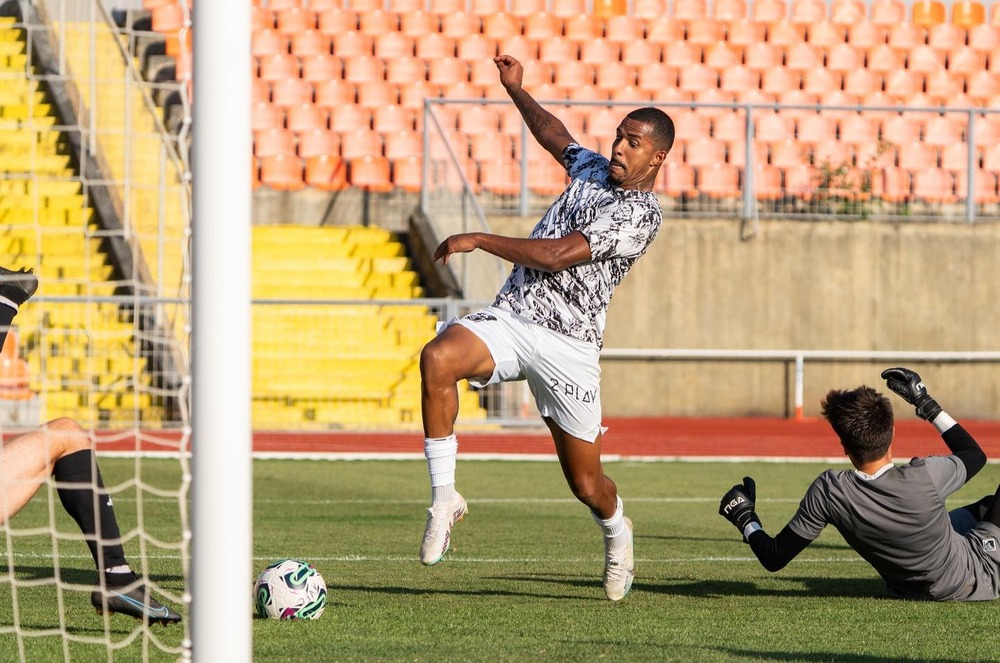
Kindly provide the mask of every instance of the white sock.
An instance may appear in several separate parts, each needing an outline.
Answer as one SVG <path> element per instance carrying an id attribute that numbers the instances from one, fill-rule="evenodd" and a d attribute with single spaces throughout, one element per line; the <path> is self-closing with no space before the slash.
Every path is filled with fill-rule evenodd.
<path id="1" fill-rule="evenodd" d="M 455 496 L 455 474 L 458 443 L 455 433 L 443 438 L 424 438 L 424 453 L 427 460 L 432 490 L 432 504 L 452 501 Z"/>
<path id="2" fill-rule="evenodd" d="M 624 547 L 626 543 L 627 529 L 624 518 L 623 504 L 622 499 L 618 495 L 616 508 L 615 512 L 611 518 L 605 520 L 599 517 L 596 513 L 591 512 L 595 522 L 601 527 L 605 540 L 610 543 L 612 548 L 617 547 L 617 543 Z"/>

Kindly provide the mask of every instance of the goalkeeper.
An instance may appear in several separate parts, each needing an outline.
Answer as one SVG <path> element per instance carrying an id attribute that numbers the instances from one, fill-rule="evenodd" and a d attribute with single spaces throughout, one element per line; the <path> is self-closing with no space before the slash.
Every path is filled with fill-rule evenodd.
<path id="1" fill-rule="evenodd" d="M 936 426 L 951 454 L 915 458 L 897 467 L 892 463 L 893 415 L 889 399 L 866 385 L 849 391 L 831 390 L 822 403 L 823 414 L 840 439 L 854 470 L 827 470 L 812 483 L 791 520 L 774 539 L 764 531 L 754 508 L 755 484 L 750 477 L 730 489 L 721 500 L 719 512 L 739 529 L 764 568 L 777 572 L 817 538 L 827 523 L 835 526 L 850 546 L 879 572 L 891 596 L 904 599 L 972 601 L 997 599 L 1000 592 L 1000 492 L 948 513 L 945 498 L 959 489 L 983 467 L 987 457 L 972 436 L 930 397 L 919 375 L 907 368 L 890 368 L 881 373 L 890 389 L 915 407 L 918 416 Z"/>
<path id="2" fill-rule="evenodd" d="M 49 422 L 39 429 L 4 440 L 0 446 L 0 524 L 5 524 L 25 506 L 50 476 L 54 477 L 59 498 L 64 508 L 78 525 L 85 538 L 101 578 L 91 594 L 91 602 L 99 613 L 120 613 L 152 623 L 170 624 L 181 621 L 181 615 L 152 599 L 144 583 L 132 572 L 125 556 L 118 525 L 110 496 L 105 490 L 88 434 L 73 419 L 61 418 Z M 37 277 L 28 270 L 13 271 L 0 267 L 0 348 L 20 305 L 32 296 L 38 287 Z"/>

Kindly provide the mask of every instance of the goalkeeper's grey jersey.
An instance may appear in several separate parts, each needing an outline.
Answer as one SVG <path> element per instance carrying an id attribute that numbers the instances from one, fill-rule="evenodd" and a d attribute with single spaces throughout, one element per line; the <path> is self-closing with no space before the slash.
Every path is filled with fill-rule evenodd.
<path id="1" fill-rule="evenodd" d="M 1000 533 L 994 526 L 982 523 L 965 537 L 953 530 L 945 503 L 946 497 L 960 488 L 966 481 L 965 465 L 954 455 L 916 458 L 907 464 L 891 468 L 874 478 L 866 478 L 853 470 L 828 470 L 818 477 L 809 488 L 789 526 L 796 534 L 810 541 L 818 537 L 825 525 L 832 524 L 856 552 L 872 565 L 885 580 L 889 594 L 902 598 L 941 600 L 987 600 L 997 598 L 1000 591 L 1000 569 L 997 557 L 997 538 Z"/>
<path id="2" fill-rule="evenodd" d="M 625 190 L 607 182 L 609 159 L 572 143 L 564 150 L 563 160 L 572 181 L 564 192 L 552 205 L 530 234 L 530 238 L 561 238 L 575 231 L 581 232 L 590 245 L 591 260 L 557 272 L 546 272 L 515 265 L 494 304 L 549 329 L 585 342 L 601 346 L 608 306 L 614 290 L 655 237 L 662 223 L 662 215 L 656 195 L 651 191 Z"/>

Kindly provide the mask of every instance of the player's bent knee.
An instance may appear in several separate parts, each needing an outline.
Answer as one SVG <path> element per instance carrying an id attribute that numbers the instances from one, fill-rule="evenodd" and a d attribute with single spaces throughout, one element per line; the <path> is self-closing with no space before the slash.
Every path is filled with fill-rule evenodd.
<path id="1" fill-rule="evenodd" d="M 80 424 L 73 419 L 66 417 L 61 417 L 45 423 L 44 428 L 63 450 L 63 455 L 80 450 L 90 448 L 91 444 L 89 437 Z"/>
<path id="2" fill-rule="evenodd" d="M 601 496 L 602 482 L 598 477 L 584 477 L 582 478 L 574 478 L 570 483 L 570 487 L 575 497 L 581 502 L 589 506 L 595 505 Z"/>

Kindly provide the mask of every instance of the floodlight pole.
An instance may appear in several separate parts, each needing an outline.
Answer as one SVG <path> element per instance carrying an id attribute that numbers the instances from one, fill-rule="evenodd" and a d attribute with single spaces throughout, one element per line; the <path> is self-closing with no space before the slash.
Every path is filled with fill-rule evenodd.
<path id="1" fill-rule="evenodd" d="M 192 659 L 208 663 L 239 663 L 252 661 L 252 482 L 250 392 L 251 143 L 250 120 L 250 3 L 245 0 L 213 0 L 193 3 L 194 84 L 193 97 L 192 380 L 192 485 L 193 507 L 190 624 Z"/>

